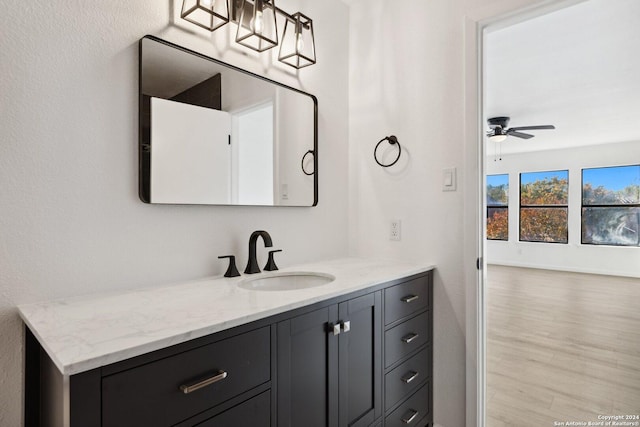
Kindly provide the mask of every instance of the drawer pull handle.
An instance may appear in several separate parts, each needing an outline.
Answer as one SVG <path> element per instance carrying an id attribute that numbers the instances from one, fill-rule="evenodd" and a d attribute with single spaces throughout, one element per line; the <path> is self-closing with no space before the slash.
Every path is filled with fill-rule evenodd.
<path id="1" fill-rule="evenodd" d="M 401 301 L 406 303 L 410 303 L 414 301 L 419 299 L 419 295 L 409 295 L 402 298 Z"/>
<path id="2" fill-rule="evenodd" d="M 205 387 L 220 381 L 226 378 L 228 374 L 224 371 L 220 371 L 214 376 L 206 379 L 194 384 L 190 385 L 180 385 L 180 389 L 184 394 L 188 394 Z"/>
<path id="3" fill-rule="evenodd" d="M 419 337 L 419 334 L 413 333 L 412 333 L 403 337 L 402 340 L 403 342 L 408 344 L 415 340 L 415 339 Z"/>
<path id="4" fill-rule="evenodd" d="M 412 371 L 400 379 L 406 384 L 408 384 L 411 382 L 416 378 L 419 376 L 419 372 L 415 371 Z"/>
<path id="5" fill-rule="evenodd" d="M 406 417 L 402 418 L 402 422 L 405 424 L 409 424 L 418 416 L 419 412 L 414 410 L 411 410 L 413 414 L 408 417 Z"/>

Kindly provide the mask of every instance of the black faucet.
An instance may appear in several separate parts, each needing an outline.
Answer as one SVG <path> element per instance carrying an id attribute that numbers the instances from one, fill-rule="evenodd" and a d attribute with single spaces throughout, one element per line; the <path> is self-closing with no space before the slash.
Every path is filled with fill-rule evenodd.
<path id="1" fill-rule="evenodd" d="M 253 232 L 250 237 L 249 242 L 249 257 L 248 261 L 247 266 L 244 272 L 246 274 L 251 274 L 258 273 L 261 271 L 257 263 L 256 248 L 257 237 L 262 237 L 264 242 L 265 247 L 272 247 L 272 241 L 270 236 L 267 231 L 259 230 Z"/>

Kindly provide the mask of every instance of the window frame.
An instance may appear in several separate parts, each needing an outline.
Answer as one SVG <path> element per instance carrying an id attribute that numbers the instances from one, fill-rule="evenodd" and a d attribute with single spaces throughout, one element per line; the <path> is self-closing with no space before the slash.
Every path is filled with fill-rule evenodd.
<path id="1" fill-rule="evenodd" d="M 632 248 L 636 247 L 640 247 L 640 234 L 638 237 L 638 245 L 629 245 L 606 243 L 608 244 L 588 243 L 584 243 L 584 232 L 583 228 L 584 222 L 584 208 L 640 208 L 640 203 L 628 204 L 600 204 L 584 205 L 584 170 L 617 168 L 626 167 L 636 167 L 640 168 L 640 164 L 632 164 L 630 165 L 621 165 L 613 166 L 595 167 L 581 168 L 580 171 L 581 176 L 580 199 L 581 203 L 580 216 L 580 244 L 587 246 L 598 246 L 621 247 L 628 247 Z"/>
<path id="2" fill-rule="evenodd" d="M 510 173 L 499 173 L 497 174 L 487 174 L 486 177 L 493 176 L 507 176 L 507 201 L 506 205 L 499 205 L 491 204 L 491 205 L 487 203 L 486 208 L 487 223 L 489 218 L 489 210 L 494 209 L 507 210 L 507 239 L 489 238 L 486 228 L 487 224 L 485 224 L 485 236 L 485 240 L 489 241 L 508 242 L 509 240 L 509 215 L 510 199 L 509 195 Z M 488 190 L 488 184 L 485 184 L 485 190 Z"/>
<path id="3" fill-rule="evenodd" d="M 519 196 L 518 227 L 518 242 L 535 243 L 558 244 L 569 244 L 569 183 L 570 173 L 569 169 L 561 169 L 559 170 L 548 170 L 528 172 L 519 172 L 519 185 L 518 192 Z M 530 205 L 522 203 L 522 176 L 525 174 L 540 173 L 548 173 L 566 172 L 567 180 L 567 204 L 544 204 Z M 557 241 L 527 240 L 522 240 L 522 212 L 523 208 L 526 209 L 565 209 L 567 214 L 566 225 L 566 241 Z"/>

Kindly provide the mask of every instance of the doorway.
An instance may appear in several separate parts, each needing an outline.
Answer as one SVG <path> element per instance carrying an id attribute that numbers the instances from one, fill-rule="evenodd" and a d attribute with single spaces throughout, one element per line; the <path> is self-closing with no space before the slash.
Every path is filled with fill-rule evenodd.
<path id="1" fill-rule="evenodd" d="M 501 141 L 485 142 L 482 157 L 483 178 L 484 252 L 487 266 L 483 293 L 486 311 L 483 342 L 486 346 L 485 426 L 549 426 L 604 422 L 613 415 L 638 416 L 640 412 L 640 336 L 637 332 L 640 320 L 632 301 L 640 299 L 640 246 L 618 245 L 604 239 L 590 240 L 587 219 L 595 207 L 585 195 L 590 170 L 640 165 L 640 128 L 635 119 L 640 113 L 640 85 L 633 76 L 640 75 L 640 62 L 624 56 L 623 52 L 640 50 L 640 34 L 636 24 L 640 16 L 639 3 L 632 0 L 588 0 L 533 14 L 487 26 L 483 34 L 484 87 L 482 121 L 497 117 L 510 117 L 512 127 L 553 124 L 557 129 L 532 130 L 533 138 L 508 137 Z M 634 210 L 640 201 L 631 199 L 614 207 Z M 526 192 L 533 188 L 555 197 L 529 197 Z M 610 229 L 631 229 L 635 226 L 630 221 L 622 227 L 611 224 Z M 614 209 L 613 203 L 596 209 Z M 611 54 L 618 60 L 602 61 Z M 604 190 L 620 191 L 603 185 Z M 627 187 L 635 185 L 632 178 Z"/>
<path id="2" fill-rule="evenodd" d="M 232 200 L 234 204 L 249 205 L 273 205 L 274 201 L 274 104 L 272 100 L 255 106 L 232 113 L 232 144 L 231 167 L 232 173 L 231 188 Z"/>

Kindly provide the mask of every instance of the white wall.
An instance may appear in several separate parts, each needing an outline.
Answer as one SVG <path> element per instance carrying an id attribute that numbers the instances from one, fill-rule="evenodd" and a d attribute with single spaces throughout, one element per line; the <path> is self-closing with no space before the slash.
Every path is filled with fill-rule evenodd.
<path id="1" fill-rule="evenodd" d="M 0 326 L 0 426 L 20 426 L 22 399 L 22 327 L 15 308 L 18 304 L 82 294 L 155 285 L 225 272 L 224 263 L 215 257 L 235 252 L 241 269 L 246 261 L 249 232 L 262 228 L 270 231 L 276 247 L 284 249 L 277 264 L 283 266 L 347 255 L 347 205 L 348 59 L 348 8 L 338 0 L 281 0 L 278 5 L 286 10 L 299 10 L 314 18 L 319 63 L 300 72 L 273 62 L 272 54 L 254 55 L 234 44 L 229 47 L 217 32 L 213 38 L 192 26 L 172 23 L 182 1 L 154 2 L 107 0 L 84 5 L 72 0 L 54 0 L 36 3 L 6 2 L 0 15 L 0 77 L 1 109 L 0 118 Z M 138 200 L 138 130 L 138 40 L 146 34 L 156 35 L 317 95 L 319 99 L 319 141 L 325 161 L 320 167 L 320 202 L 317 208 L 282 208 L 146 205 Z"/>
<path id="2" fill-rule="evenodd" d="M 460 125 L 449 125 L 452 117 L 462 121 L 463 103 L 463 8 L 462 1 L 372 0 L 356 2 L 351 8 L 350 125 L 350 137 L 354 183 L 352 222 L 355 228 L 352 245 L 355 253 L 368 257 L 395 258 L 436 265 L 434 296 L 434 356 L 435 360 L 434 383 L 435 422 L 448 427 L 463 426 L 465 421 L 464 287 L 462 271 L 462 192 L 441 192 L 442 168 L 456 166 L 461 174 L 463 131 Z M 402 159 L 393 167 L 384 170 L 373 160 L 373 149 L 380 138 L 395 134 L 403 148 Z M 401 219 L 402 241 L 389 241 L 390 220 Z"/>
<path id="3" fill-rule="evenodd" d="M 640 163 L 640 141 L 621 143 L 611 143 L 587 147 L 503 155 L 501 161 L 494 161 L 493 154 L 488 157 L 487 174 L 509 174 L 509 241 L 487 241 L 487 263 L 612 275 L 640 277 L 640 249 L 633 247 L 621 247 L 581 245 L 581 169 L 586 168 L 628 165 Z M 518 241 L 519 231 L 519 172 L 569 170 L 569 244 L 554 244 L 523 242 Z"/>
<path id="4" fill-rule="evenodd" d="M 479 91 L 477 68 L 478 55 L 476 26 L 481 21 L 542 2 L 533 0 L 353 0 L 351 7 L 350 42 L 350 177 L 351 251 L 356 254 L 374 257 L 394 258 L 436 264 L 434 313 L 435 317 L 434 358 L 434 415 L 436 423 L 445 427 L 476 426 L 476 310 L 477 286 L 475 265 L 477 250 L 474 219 L 480 208 L 478 160 L 478 119 Z M 399 164 L 389 169 L 383 169 L 374 162 L 372 155 L 375 144 L 382 138 L 395 133 L 403 147 L 403 156 Z M 458 192 L 442 192 L 442 168 L 458 167 Z M 402 219 L 402 242 L 389 241 L 390 219 Z"/>

